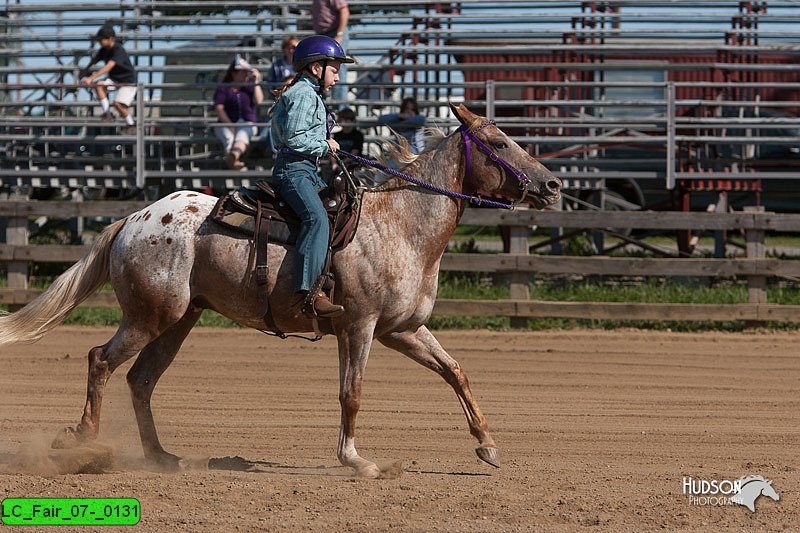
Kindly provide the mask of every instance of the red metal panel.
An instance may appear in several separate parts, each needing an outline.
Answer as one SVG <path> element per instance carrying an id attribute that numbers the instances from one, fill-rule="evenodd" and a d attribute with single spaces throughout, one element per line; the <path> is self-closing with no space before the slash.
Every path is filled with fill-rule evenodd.
<path id="1" fill-rule="evenodd" d="M 707 68 L 699 66 L 720 62 L 727 63 L 736 62 L 772 65 L 797 64 L 796 56 L 785 54 L 760 54 L 756 56 L 723 51 L 719 53 L 687 54 L 665 52 L 661 54 L 650 54 L 646 58 L 655 61 L 666 61 L 672 64 L 686 65 L 699 64 L 697 69 L 668 70 L 668 80 L 676 82 L 703 82 L 800 83 L 800 69 L 793 71 L 756 71 Z M 593 75 L 592 71 L 562 69 L 558 71 L 538 70 L 515 70 L 512 64 L 520 62 L 535 63 L 570 62 L 581 63 L 588 58 L 575 54 L 562 54 L 556 50 L 551 54 L 464 54 L 457 57 L 458 61 L 465 64 L 476 63 L 510 64 L 508 69 L 496 70 L 464 71 L 465 81 L 476 82 L 492 79 L 500 81 L 554 81 L 554 71 L 558 80 L 567 78 L 577 81 L 592 81 Z M 790 88 L 763 88 L 757 92 L 763 101 L 800 101 L 800 91 Z M 714 99 L 719 89 L 686 86 L 677 88 L 677 99 Z M 642 55 L 605 52 L 602 56 L 608 60 L 642 60 Z M 751 90 L 725 95 L 729 99 L 750 100 L 755 93 Z M 557 94 L 558 99 L 571 96 L 557 91 L 537 90 L 534 98 L 547 99 L 549 94 Z M 466 99 L 485 99 L 485 90 L 481 89 L 466 89 Z M 800 116 L 800 107 L 784 108 L 785 112 Z M 602 69 L 602 63 L 598 63 L 598 70 Z M 678 110 L 680 115 L 686 110 Z"/>

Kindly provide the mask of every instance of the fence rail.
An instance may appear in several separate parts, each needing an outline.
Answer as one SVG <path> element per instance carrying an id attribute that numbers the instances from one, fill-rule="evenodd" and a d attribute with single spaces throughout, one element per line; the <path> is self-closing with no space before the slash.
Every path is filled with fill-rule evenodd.
<path id="1" fill-rule="evenodd" d="M 800 306 L 770 305 L 766 299 L 767 278 L 774 276 L 800 278 L 800 261 L 765 258 L 764 235 L 766 231 L 800 232 L 800 215 L 767 213 L 758 211 L 735 213 L 534 211 L 530 210 L 502 211 L 468 208 L 461 221 L 462 225 L 507 226 L 511 234 L 510 253 L 488 254 L 445 253 L 441 265 L 441 270 L 498 273 L 507 275 L 510 282 L 510 298 L 506 300 L 437 300 L 434 313 L 440 315 L 476 316 L 509 316 L 515 326 L 523 326 L 528 318 L 547 317 L 594 319 L 678 320 L 729 321 L 734 320 L 800 322 Z M 600 229 L 614 227 L 681 230 L 740 230 L 745 232 L 747 257 L 729 258 L 699 258 L 583 257 L 530 255 L 528 240 L 531 227 Z M 556 302 L 531 299 L 529 292 L 530 273 L 552 274 L 569 273 L 591 275 L 744 277 L 748 282 L 749 302 L 740 304 L 666 304 L 603 302 Z M 127 201 L 50 202 L 23 201 L 0 202 L 0 217 L 7 220 L 6 243 L 0 245 L 0 261 L 8 265 L 8 288 L 0 289 L 0 304 L 20 306 L 33 300 L 41 292 L 28 288 L 28 262 L 76 262 L 90 249 L 85 245 L 33 245 L 28 243 L 28 218 L 43 216 L 66 218 L 101 216 L 119 218 L 148 206 L 149 202 Z M 118 304 L 112 292 L 100 292 L 84 302 L 83 306 L 114 307 Z"/>

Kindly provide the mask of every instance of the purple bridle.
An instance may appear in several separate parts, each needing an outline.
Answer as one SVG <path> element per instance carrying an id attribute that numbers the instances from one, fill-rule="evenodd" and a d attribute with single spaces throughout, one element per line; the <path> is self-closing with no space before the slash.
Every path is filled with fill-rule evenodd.
<path id="1" fill-rule="evenodd" d="M 525 173 L 517 169 L 511 165 L 493 151 L 475 135 L 478 132 L 490 125 L 495 125 L 495 121 L 486 119 L 477 129 L 470 130 L 462 124 L 458 129 L 465 144 L 465 180 L 469 177 L 470 173 L 471 159 L 471 142 L 474 142 L 477 147 L 482 151 L 495 163 L 503 169 L 516 177 L 522 194 L 520 199 L 512 204 L 512 207 L 522 202 L 527 195 L 531 182 Z"/>
<path id="2" fill-rule="evenodd" d="M 471 142 L 475 143 L 481 151 L 487 154 L 492 161 L 517 178 L 522 195 L 518 201 L 510 203 L 486 199 L 479 196 L 473 196 L 449 190 L 417 179 L 409 175 L 387 167 L 374 160 L 339 150 L 337 150 L 337 155 L 346 157 L 400 178 L 431 191 L 452 198 L 467 200 L 474 205 L 501 208 L 511 210 L 526 197 L 530 184 L 530 179 L 522 172 L 512 166 L 496 154 L 484 143 L 475 136 L 476 133 L 489 125 L 493 125 L 495 121 L 487 120 L 472 132 L 462 125 L 458 129 L 465 143 L 465 179 L 470 175 L 469 171 L 471 159 Z"/>

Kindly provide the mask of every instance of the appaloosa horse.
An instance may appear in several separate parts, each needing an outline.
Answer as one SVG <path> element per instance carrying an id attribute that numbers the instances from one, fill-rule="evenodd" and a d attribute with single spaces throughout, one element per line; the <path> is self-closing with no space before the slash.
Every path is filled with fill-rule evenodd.
<path id="1" fill-rule="evenodd" d="M 66 447 L 97 436 L 104 388 L 110 376 L 123 362 L 139 354 L 127 376 L 145 457 L 167 468 L 179 468 L 180 458 L 165 451 L 159 441 L 150 405 L 152 391 L 204 309 L 210 309 L 251 328 L 264 329 L 253 268 L 251 241 L 208 220 L 217 198 L 185 191 L 174 193 L 113 224 L 102 233 L 89 253 L 55 281 L 48 290 L 18 312 L 0 318 L 0 344 L 36 340 L 59 324 L 79 304 L 110 278 L 124 315 L 115 334 L 106 344 L 90 349 L 86 406 L 77 428 L 67 428 L 54 440 L 54 447 Z M 471 434 L 479 441 L 478 457 L 491 465 L 499 467 L 499 457 L 485 418 L 474 398 L 463 370 L 425 326 L 435 304 L 440 260 L 468 201 L 441 195 L 392 177 L 380 186 L 364 193 L 359 227 L 351 245 L 334 255 L 335 298 L 347 311 L 326 325 L 338 339 L 341 417 L 338 459 L 364 477 L 380 476 L 377 464 L 361 457 L 355 447 L 355 423 L 360 404 L 362 378 L 373 338 L 440 374 L 453 387 L 465 413 Z M 537 209 L 558 201 L 562 183 L 493 124 L 461 106 L 452 108 L 462 125 L 457 132 L 440 139 L 415 158 L 405 157 L 402 172 L 426 180 L 436 187 L 464 194 L 516 199 L 526 193 Z M 294 256 L 291 247 L 269 244 L 269 300 L 277 327 L 284 332 L 311 332 L 312 323 L 287 305 L 293 300 L 292 277 Z"/>

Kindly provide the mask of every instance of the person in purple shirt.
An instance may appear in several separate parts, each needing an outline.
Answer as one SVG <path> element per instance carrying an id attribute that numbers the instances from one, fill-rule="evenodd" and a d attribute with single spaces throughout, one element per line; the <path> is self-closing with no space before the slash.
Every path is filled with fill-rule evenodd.
<path id="1" fill-rule="evenodd" d="M 214 106 L 220 122 L 228 126 L 218 126 L 214 128 L 216 135 L 223 144 L 225 151 L 225 162 L 230 169 L 239 170 L 244 169 L 244 164 L 241 160 L 249 145 L 251 137 L 257 133 L 257 127 L 249 123 L 257 122 L 257 114 L 256 109 L 264 100 L 263 90 L 260 85 L 261 75 L 258 70 L 254 68 L 237 54 L 229 66 L 221 83 L 231 85 L 219 85 L 214 95 Z"/>

